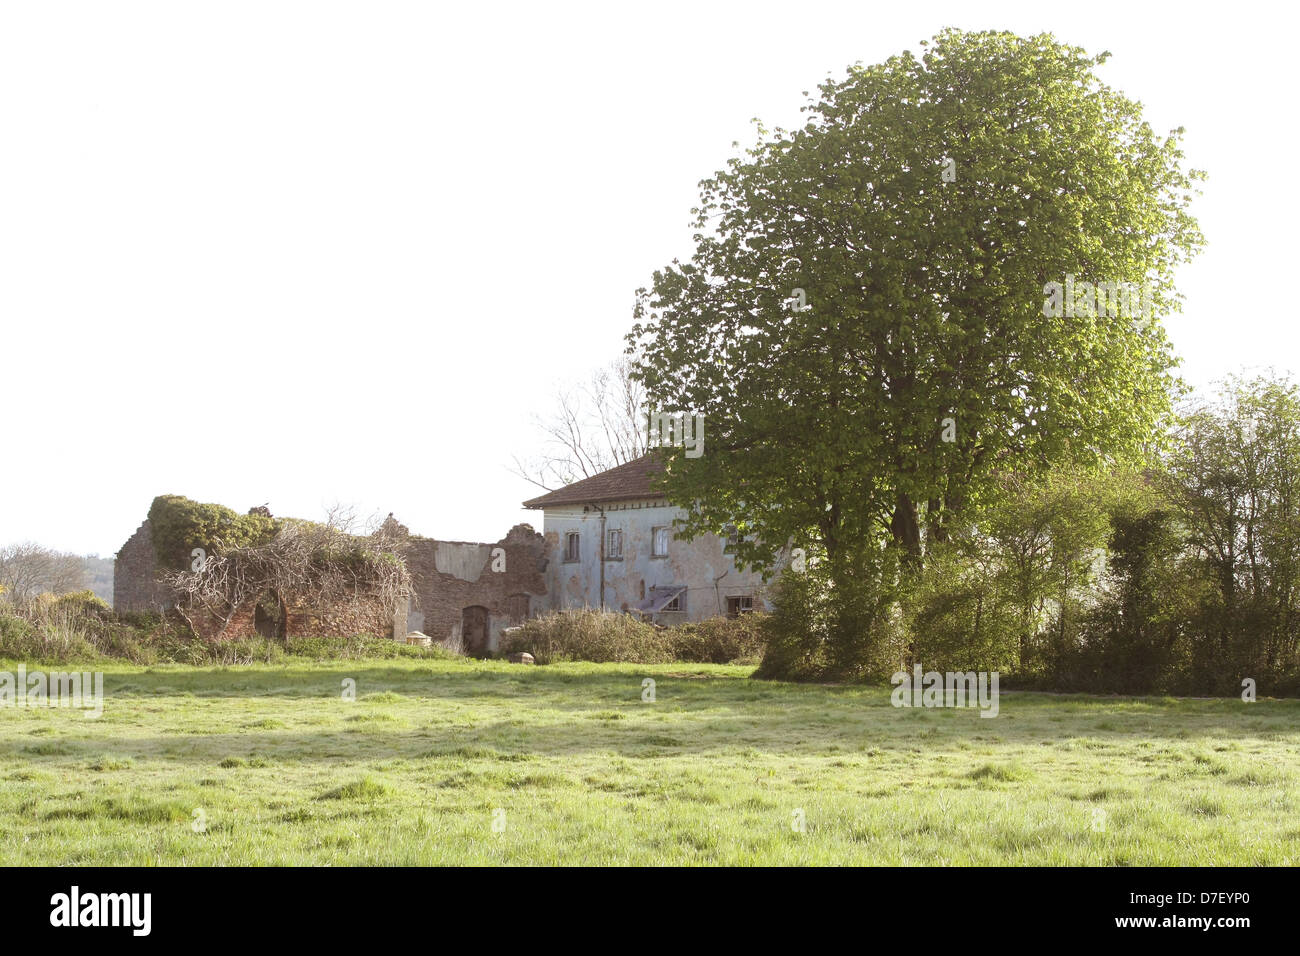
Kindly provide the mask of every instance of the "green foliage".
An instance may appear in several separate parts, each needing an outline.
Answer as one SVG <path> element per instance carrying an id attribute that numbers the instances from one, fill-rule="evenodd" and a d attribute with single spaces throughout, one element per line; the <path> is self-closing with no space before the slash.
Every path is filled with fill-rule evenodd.
<path id="1" fill-rule="evenodd" d="M 764 678 L 854 680 L 885 677 L 894 670 L 906 651 L 897 613 L 901 557 L 899 549 L 892 547 L 841 553 L 836 557 L 815 553 L 803 572 L 788 571 L 775 585 L 773 597 L 774 611 L 764 625 L 766 652 L 757 676 Z"/>
<path id="2" fill-rule="evenodd" d="M 709 435 L 704 456 L 688 460 L 680 448 L 667 454 L 666 492 L 690 510 L 681 530 L 687 537 L 736 525 L 747 537 L 736 552 L 744 563 L 771 569 L 774 541 L 821 549 L 830 557 L 889 539 L 904 547 L 909 563 L 1005 490 L 1000 477 L 1012 471 L 1034 481 L 1055 465 L 1136 455 L 1155 439 L 1168 408 L 1172 353 L 1162 327 L 1104 315 L 1044 318 L 1043 286 L 1072 274 L 1091 281 L 1150 282 L 1157 316 L 1178 310 L 1173 270 L 1202 244 L 1188 207 L 1198 172 L 1182 170 L 1178 130 L 1160 138 L 1142 119 L 1140 105 L 1102 84 L 1094 70 L 1102 60 L 1050 37 L 949 30 L 936 37 L 919 58 L 908 52 L 822 84 L 802 129 L 761 131 L 758 144 L 702 185 L 693 258 L 661 269 L 641 295 L 628 344 L 653 409 L 704 414 Z M 809 308 L 796 312 L 786 302 L 802 288 Z M 946 157 L 956 161 L 956 180 L 941 179 Z M 956 441 L 943 441 L 943 419 L 953 418 Z"/>
<path id="3" fill-rule="evenodd" d="M 1017 611 L 1014 589 L 987 542 L 965 541 L 938 549 L 929 556 L 924 569 L 913 577 L 902 603 L 912 661 L 921 663 L 926 670 L 953 671 L 1006 671 L 1020 661 L 1021 616 Z"/>
<path id="4" fill-rule="evenodd" d="M 182 496 L 160 495 L 152 502 L 148 516 L 155 554 L 160 569 L 181 570 L 190 566 L 192 549 L 201 548 L 209 553 L 266 544 L 274 538 L 279 526 L 277 520 L 261 515 L 242 515 L 221 505 L 196 502 Z"/>
<path id="5" fill-rule="evenodd" d="M 1248 380 L 1236 376 L 1223 383 L 1216 397 L 1185 414 L 1176 451 L 1171 460 L 1166 488 L 1177 506 L 1195 565 L 1213 586 L 1202 606 L 1203 616 L 1192 653 L 1192 680 L 1237 689 L 1243 677 L 1300 690 L 1300 386 L 1276 375 L 1262 375 Z"/>
<path id="6" fill-rule="evenodd" d="M 503 635 L 498 652 L 504 656 L 522 652 L 530 653 L 538 665 L 567 660 L 580 660 L 596 662 L 664 663 L 673 661 L 672 642 L 666 631 L 631 615 L 586 608 L 553 612 L 528 619 L 523 624 Z"/>
<path id="7" fill-rule="evenodd" d="M 757 676 L 806 680 L 871 678 L 880 669 L 858 658 L 876 653 L 882 662 L 944 670 L 998 670 L 1007 686 L 1128 694 L 1241 694 L 1243 677 L 1255 680 L 1259 695 L 1300 694 L 1300 388 L 1282 379 L 1267 376 L 1226 382 L 1217 398 L 1185 413 L 1171 452 L 1142 470 L 1059 468 L 1038 479 L 1004 476 L 1002 492 L 979 511 L 976 520 L 931 547 L 923 566 L 874 575 L 869 564 L 849 573 L 829 561 L 815 563 L 805 574 L 786 573 L 778 583 L 765 656 Z M 892 602 L 896 602 L 904 638 L 893 640 Z"/>
<path id="8" fill-rule="evenodd" d="M 772 589 L 773 612 L 763 621 L 766 650 L 755 676 L 762 679 L 813 680 L 820 678 L 828 668 L 827 648 L 829 641 L 828 598 L 825 578 L 811 569 L 806 573 L 788 572 L 779 579 Z"/>
<path id="9" fill-rule="evenodd" d="M 386 638 L 360 634 L 345 638 L 290 638 L 287 642 L 258 636 L 220 641 L 206 641 L 198 638 L 174 618 L 151 613 L 115 615 L 99 600 L 87 592 L 39 601 L 19 612 L 0 604 L 0 658 L 44 663 L 103 662 L 115 659 L 140 664 L 176 663 L 194 666 L 232 666 L 256 663 L 269 664 L 291 660 L 390 660 L 402 658 L 437 659 L 454 656 L 443 649 L 408 646 Z"/>
<path id="10" fill-rule="evenodd" d="M 686 623 L 669 628 L 674 658 L 679 661 L 720 664 L 758 664 L 763 656 L 765 644 L 764 629 L 765 613 L 751 612 L 732 618 L 717 616 L 698 622 Z"/>
<path id="11" fill-rule="evenodd" d="M 41 595 L 40 602 L 52 613 L 64 612 L 84 617 L 105 620 L 112 619 L 113 611 L 109 604 L 91 590 L 84 590 L 76 592 L 69 592 L 59 595 Z"/>
<path id="12" fill-rule="evenodd" d="M 550 612 L 531 619 L 503 636 L 499 650 L 501 657 L 522 652 L 530 653 L 538 664 L 566 661 L 645 663 L 693 662 L 698 663 L 757 663 L 763 652 L 763 614 L 746 614 L 734 619 L 719 617 L 669 628 L 658 627 L 631 615 L 587 609 Z"/>

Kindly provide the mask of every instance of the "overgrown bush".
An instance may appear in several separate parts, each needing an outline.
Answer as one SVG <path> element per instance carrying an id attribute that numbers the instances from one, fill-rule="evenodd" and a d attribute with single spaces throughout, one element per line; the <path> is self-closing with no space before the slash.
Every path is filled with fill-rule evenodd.
<path id="1" fill-rule="evenodd" d="M 757 665 L 762 658 L 765 644 L 763 620 L 768 615 L 758 612 L 740 614 L 737 618 L 715 617 L 696 622 L 678 625 L 668 629 L 674 657 L 678 661 L 701 663 Z"/>
<path id="2" fill-rule="evenodd" d="M 212 666 L 283 662 L 293 657 L 315 660 L 353 659 L 436 658 L 452 656 L 445 650 L 404 645 L 387 638 L 359 634 L 346 638 L 292 638 L 285 642 L 257 636 L 213 642 L 196 637 L 176 616 L 152 613 L 116 615 L 96 597 L 84 593 L 60 596 L 43 595 L 20 610 L 0 602 L 0 659 L 50 663 L 87 662 L 117 659 L 139 664 L 176 663 L 198 666 Z"/>
<path id="3" fill-rule="evenodd" d="M 906 642 L 898 606 L 898 589 L 902 574 L 898 549 L 863 549 L 851 554 L 847 550 L 834 563 L 820 555 L 810 556 L 806 570 L 782 574 L 773 588 L 773 614 L 762 624 L 765 653 L 755 677 L 770 679 L 803 680 L 845 680 L 884 679 L 897 668 L 906 654 Z"/>
<path id="4" fill-rule="evenodd" d="M 504 656 L 527 651 L 540 664 L 571 660 L 632 663 L 669 663 L 674 662 L 755 664 L 761 659 L 764 636 L 761 614 L 746 614 L 734 619 L 719 617 L 667 628 L 659 627 L 628 614 L 590 609 L 577 609 L 547 613 L 533 618 L 503 636 L 499 651 Z"/>
<path id="5" fill-rule="evenodd" d="M 804 573 L 788 572 L 778 579 L 772 590 L 773 611 L 762 620 L 765 653 L 754 676 L 759 678 L 801 681 L 819 679 L 827 670 L 830 623 L 827 581 L 811 567 Z"/>
<path id="6" fill-rule="evenodd" d="M 270 542 L 276 533 L 280 524 L 274 519 L 258 514 L 242 515 L 222 505 L 197 502 L 178 495 L 159 495 L 152 502 L 148 515 L 150 534 L 159 566 L 165 569 L 178 570 L 190 566 L 192 549 L 201 548 L 207 552 L 244 547 L 252 547 Z"/>
<path id="7" fill-rule="evenodd" d="M 499 649 L 503 656 L 527 651 L 539 665 L 568 660 L 599 662 L 666 663 L 674 660 L 673 642 L 667 631 L 627 614 L 585 608 L 547 613 L 531 619 L 503 636 Z"/>

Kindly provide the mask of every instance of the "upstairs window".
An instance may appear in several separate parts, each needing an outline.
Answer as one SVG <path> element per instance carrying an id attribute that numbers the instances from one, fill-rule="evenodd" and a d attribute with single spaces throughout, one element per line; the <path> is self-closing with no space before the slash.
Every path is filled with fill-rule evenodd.
<path id="1" fill-rule="evenodd" d="M 652 530 L 652 557 L 667 557 L 668 553 L 668 546 L 670 529 L 666 527 L 657 527 Z"/>
<path id="2" fill-rule="evenodd" d="M 580 558 L 580 533 L 576 532 L 569 532 L 566 537 L 565 557 L 564 558 L 565 562 L 577 562 Z"/>

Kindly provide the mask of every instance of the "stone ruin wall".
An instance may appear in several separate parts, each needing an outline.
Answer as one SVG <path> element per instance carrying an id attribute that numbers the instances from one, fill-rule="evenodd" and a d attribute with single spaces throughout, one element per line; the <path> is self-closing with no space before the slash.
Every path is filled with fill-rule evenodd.
<path id="1" fill-rule="evenodd" d="M 545 550 L 543 537 L 526 524 L 514 526 L 504 538 L 493 544 L 449 542 L 409 535 L 402 526 L 400 549 L 410 570 L 414 592 L 406 607 L 394 608 L 364 594 L 350 601 L 324 608 L 311 606 L 310 595 L 283 595 L 286 636 L 348 637 L 362 632 L 404 640 L 409 629 L 421 631 L 443 646 L 459 652 L 463 650 L 462 627 L 466 608 L 485 608 L 487 616 L 488 650 L 496 650 L 503 628 L 518 623 L 539 606 L 545 594 Z M 114 607 L 122 611 L 158 611 L 175 606 L 174 595 L 161 582 L 147 519 L 120 549 L 115 560 Z M 223 628 L 221 620 L 210 613 L 189 611 L 195 632 L 206 639 L 233 639 L 256 636 L 256 600 L 242 605 Z M 495 548 L 504 549 L 505 571 L 492 571 Z"/>
<path id="2" fill-rule="evenodd" d="M 480 650 L 496 650 L 505 627 L 520 623 L 538 607 L 547 590 L 544 573 L 547 558 L 543 536 L 524 523 L 513 528 L 504 538 L 494 544 L 447 542 L 411 536 L 403 549 L 415 591 L 407 616 L 407 630 L 422 632 L 444 647 L 462 653 L 472 649 L 465 647 L 462 626 L 465 609 L 475 606 L 487 609 L 488 645 Z M 498 547 L 504 550 L 505 571 L 494 571 L 492 552 Z"/>
<path id="3" fill-rule="evenodd" d="M 114 563 L 113 596 L 113 606 L 116 611 L 135 612 L 160 611 L 174 604 L 172 593 L 157 580 L 158 570 L 148 519 L 146 520 L 119 550 Z"/>
<path id="4" fill-rule="evenodd" d="M 357 634 L 388 635 L 393 625 L 394 611 L 381 601 L 362 597 L 326 608 L 315 608 L 300 596 L 281 596 L 285 606 L 285 635 L 292 637 L 350 637 Z M 230 640 L 257 636 L 256 619 L 256 600 L 250 600 L 241 605 L 223 628 L 221 619 L 211 613 L 187 611 L 197 634 L 207 640 Z"/>

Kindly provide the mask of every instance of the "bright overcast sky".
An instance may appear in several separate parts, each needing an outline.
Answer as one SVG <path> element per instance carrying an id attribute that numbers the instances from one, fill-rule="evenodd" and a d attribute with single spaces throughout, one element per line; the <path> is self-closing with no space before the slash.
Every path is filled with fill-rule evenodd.
<path id="1" fill-rule="evenodd" d="M 1103 79 L 1141 102 L 1157 132 L 1185 125 L 1188 163 L 1210 174 L 1194 208 L 1210 246 L 1180 277 L 1188 308 L 1169 325 L 1187 379 L 1197 386 L 1245 366 L 1300 370 L 1298 319 L 1286 295 L 1298 222 L 1295 20 L 1281 3 L 1237 3 L 1212 15 L 1182 3 L 1075 4 L 960 2 L 530 4 L 1 2 L 0 7 L 0 374 L 10 415 L 0 470 L 0 544 L 30 539 L 64 550 L 112 554 L 137 527 L 156 493 L 178 493 L 243 509 L 268 501 L 275 514 L 318 518 L 332 502 L 352 503 L 362 515 L 392 511 L 415 531 L 438 538 L 495 541 L 519 520 L 541 521 L 517 505 L 537 492 L 507 470 L 512 454 L 537 449 L 531 414 L 545 409 L 560 377 L 581 376 L 621 353 L 636 289 L 673 256 L 688 256 L 697 184 L 753 138 L 751 117 L 787 127 L 800 122 L 801 93 L 855 61 L 880 62 L 949 26 L 1040 33 L 1112 55 Z"/>

